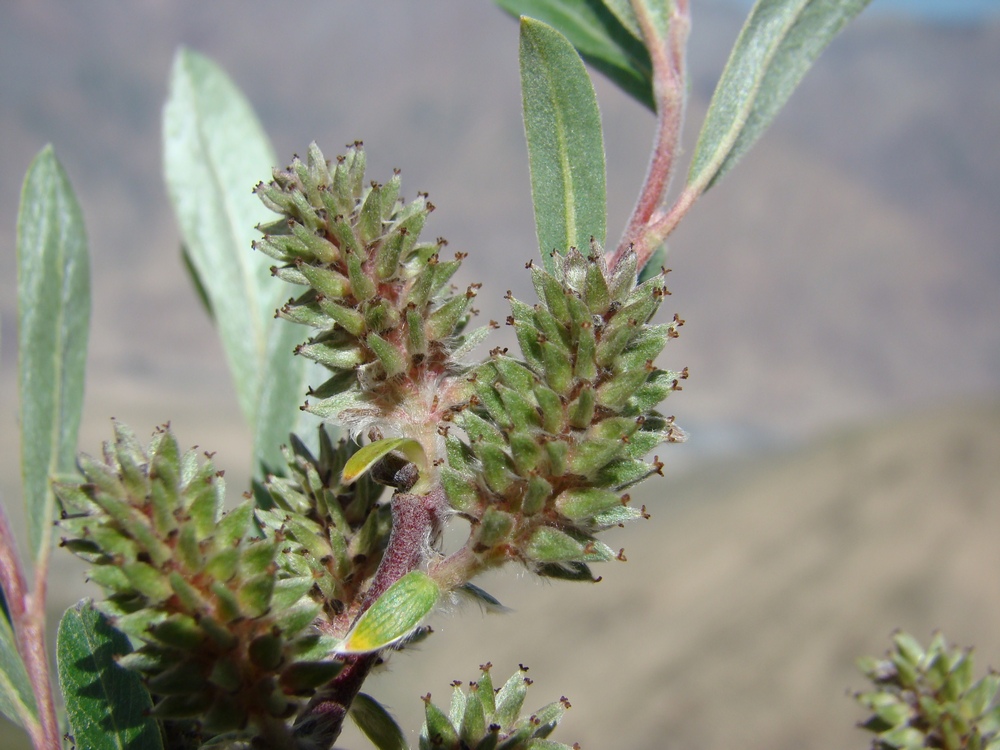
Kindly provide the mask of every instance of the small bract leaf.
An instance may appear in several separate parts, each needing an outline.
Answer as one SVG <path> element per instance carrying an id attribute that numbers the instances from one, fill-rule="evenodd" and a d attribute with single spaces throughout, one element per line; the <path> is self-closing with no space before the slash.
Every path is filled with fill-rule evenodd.
<path id="1" fill-rule="evenodd" d="M 302 661 L 294 663 L 282 671 L 280 678 L 280 683 L 285 692 L 291 694 L 307 694 L 314 689 L 332 680 L 345 667 L 342 662 L 330 660 L 322 661 Z"/>
<path id="2" fill-rule="evenodd" d="M 407 636 L 433 608 L 439 597 L 440 591 L 437 583 L 423 572 L 411 571 L 389 587 L 359 619 L 345 639 L 337 648 L 337 652 L 343 654 L 372 652 L 387 647 Z"/>
<path id="3" fill-rule="evenodd" d="M 919 666 L 923 661 L 926 653 L 914 637 L 907 633 L 900 631 L 893 636 L 893 640 L 899 653 L 913 666 Z"/>
<path id="4" fill-rule="evenodd" d="M 504 727 L 510 726 L 517 718 L 523 705 L 527 690 L 526 676 L 522 670 L 512 675 L 497 693 L 495 703 L 496 708 L 493 721 Z"/>
<path id="5" fill-rule="evenodd" d="M 360 693 L 355 698 L 350 707 L 350 716 L 365 735 L 375 746 L 379 750 L 407 750 L 408 745 L 402 730 L 388 711 L 375 699 L 364 693 Z"/>
<path id="6" fill-rule="evenodd" d="M 365 445 L 352 455 L 344 467 L 342 474 L 342 481 L 347 484 L 351 484 L 371 469 L 375 463 L 390 453 L 397 450 L 402 451 L 410 461 L 422 468 L 426 463 L 426 457 L 420 443 L 412 438 L 397 437 L 380 440 Z"/>
<path id="7" fill-rule="evenodd" d="M 420 741 L 421 750 L 425 748 L 452 748 L 458 746 L 458 733 L 447 715 L 431 701 L 429 694 L 425 699 L 425 721 Z"/>
<path id="8" fill-rule="evenodd" d="M 535 531 L 528 544 L 525 553 L 531 560 L 544 563 L 550 562 L 579 561 L 585 556 L 585 549 L 584 544 L 568 534 L 552 527 L 542 526 Z"/>
<path id="9" fill-rule="evenodd" d="M 487 719 L 482 701 L 477 690 L 470 690 L 467 695 L 459 730 L 461 740 L 470 746 L 482 737 L 487 732 Z"/>
<path id="10" fill-rule="evenodd" d="M 456 593 L 465 594 L 471 599 L 477 602 L 485 611 L 493 613 L 501 613 L 509 611 L 498 599 L 479 587 L 467 581 L 456 589 Z"/>

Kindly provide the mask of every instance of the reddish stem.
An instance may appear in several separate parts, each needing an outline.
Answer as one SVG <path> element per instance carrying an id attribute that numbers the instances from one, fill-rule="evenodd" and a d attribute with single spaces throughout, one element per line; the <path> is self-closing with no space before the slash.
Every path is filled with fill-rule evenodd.
<path id="1" fill-rule="evenodd" d="M 0 580 L 15 636 L 17 648 L 32 686 L 38 713 L 37 722 L 27 715 L 20 718 L 36 750 L 60 750 L 60 736 L 52 691 L 48 657 L 45 642 L 45 603 L 47 584 L 47 557 L 40 561 L 35 572 L 34 593 L 29 593 L 11 529 L 2 505 L 0 505 Z"/>
<path id="2" fill-rule="evenodd" d="M 640 269 L 648 262 L 649 258 L 665 237 L 658 238 L 649 231 L 670 184 L 684 119 L 685 91 L 685 52 L 690 23 L 688 0 L 675 0 L 667 38 L 660 37 L 644 3 L 640 0 L 633 0 L 632 4 L 651 58 L 653 73 L 654 100 L 657 112 L 657 130 L 647 174 L 634 209 L 618 247 L 609 262 L 609 267 L 614 267 L 630 247 L 635 251 Z"/>
<path id="3" fill-rule="evenodd" d="M 439 531 L 446 499 L 442 488 L 436 487 L 424 496 L 397 492 L 391 501 L 392 527 L 387 547 L 355 618 L 355 622 L 393 584 L 409 572 L 419 569 L 425 562 L 431 547 L 431 540 Z M 296 735 L 307 736 L 316 747 L 331 747 L 339 736 L 348 710 L 370 671 L 379 662 L 379 652 L 345 657 L 346 665 L 339 675 L 312 699 L 296 724 Z"/>

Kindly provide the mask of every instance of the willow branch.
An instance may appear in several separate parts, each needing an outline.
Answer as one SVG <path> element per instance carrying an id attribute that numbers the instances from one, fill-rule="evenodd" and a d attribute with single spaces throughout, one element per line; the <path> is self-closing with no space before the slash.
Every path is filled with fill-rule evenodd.
<path id="1" fill-rule="evenodd" d="M 36 750 L 60 750 L 60 737 L 53 696 L 45 638 L 45 607 L 47 568 L 47 557 L 40 562 L 35 572 L 34 593 L 29 593 L 21 563 L 17 553 L 13 534 L 2 505 L 0 505 L 0 580 L 15 636 L 17 648 L 33 690 L 39 717 L 26 715 L 19 717 Z"/>
<path id="2" fill-rule="evenodd" d="M 663 239 L 649 232 L 651 225 L 655 223 L 673 174 L 675 158 L 678 153 L 686 99 L 686 45 L 690 27 L 688 0 L 676 0 L 673 6 L 666 35 L 661 35 L 644 0 L 632 0 L 632 5 L 651 58 L 653 75 L 653 91 L 657 114 L 657 128 L 649 165 L 644 183 L 622 238 L 609 264 L 613 268 L 630 247 L 636 252 L 639 268 L 643 267 Z"/>
<path id="3" fill-rule="evenodd" d="M 391 501 L 392 527 L 387 547 L 369 587 L 365 594 L 354 622 L 377 601 L 379 597 L 404 575 L 423 566 L 431 548 L 431 541 L 440 529 L 443 509 L 447 502 L 442 488 L 437 486 L 424 496 L 397 492 Z M 317 747 L 330 747 L 337 739 L 350 706 L 371 670 L 379 661 L 379 652 L 367 654 L 346 656 L 346 667 L 322 690 L 311 700 L 296 724 L 296 735 L 308 737 Z"/>

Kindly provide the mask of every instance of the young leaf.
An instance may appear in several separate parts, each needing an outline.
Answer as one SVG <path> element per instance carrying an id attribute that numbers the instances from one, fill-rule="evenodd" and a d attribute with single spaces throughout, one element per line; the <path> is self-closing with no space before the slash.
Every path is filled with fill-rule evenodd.
<path id="1" fill-rule="evenodd" d="M 350 716 L 365 735 L 378 750 L 407 750 L 408 746 L 403 732 L 393 717 L 380 703 L 370 696 L 364 693 L 359 693 L 355 698 L 350 707 Z"/>
<path id="2" fill-rule="evenodd" d="M 619 19 L 616 4 L 597 0 L 495 0 L 500 7 L 516 17 L 527 16 L 551 25 L 567 37 L 586 62 L 604 74 L 623 90 L 648 108 L 653 109 L 652 78 L 650 58 L 637 29 L 634 33 Z"/>
<path id="3" fill-rule="evenodd" d="M 419 571 L 411 571 L 390 586 L 358 620 L 345 639 L 337 648 L 337 653 L 344 654 L 373 652 L 391 645 L 408 635 L 431 610 L 437 601 L 440 592 L 437 584 L 427 575 Z"/>
<path id="4" fill-rule="evenodd" d="M 688 186 L 698 192 L 709 189 L 728 171 L 766 129 L 821 52 L 843 26 L 869 4 L 870 0 L 758 0 L 741 31 L 715 91 L 695 149 L 688 177 Z"/>
<path id="5" fill-rule="evenodd" d="M 49 552 L 55 498 L 48 483 L 56 472 L 72 472 L 81 415 L 90 308 L 89 260 L 82 216 L 71 186 L 51 147 L 46 147 L 35 157 L 25 177 L 17 223 L 19 350 L 19 382 L 21 406 L 21 448 L 23 491 L 27 512 L 28 541 L 31 556 L 36 565 L 42 564 Z"/>
<path id="6" fill-rule="evenodd" d="M 0 612 L 0 711 L 14 722 L 23 726 L 27 723 L 38 723 L 37 709 L 31 683 L 17 649 L 15 637 L 9 621 L 5 613 Z"/>
<path id="7" fill-rule="evenodd" d="M 175 59 L 164 117 L 164 159 L 166 180 L 189 260 L 206 294 L 209 306 L 219 331 L 242 410 L 255 435 L 255 468 L 281 465 L 280 445 L 293 428 L 302 391 L 304 359 L 289 356 L 295 342 L 294 325 L 276 324 L 272 317 L 284 290 L 270 275 L 270 259 L 249 249 L 258 234 L 254 227 L 273 218 L 252 192 L 254 185 L 268 177 L 275 160 L 269 142 L 248 102 L 224 72 L 209 60 L 188 50 L 180 50 Z"/>
<path id="8" fill-rule="evenodd" d="M 130 653 L 131 647 L 127 637 L 113 628 L 105 617 L 96 611 L 88 600 L 83 600 L 66 612 L 59 626 L 57 638 L 57 656 L 60 685 L 66 700 L 70 730 L 77 747 L 93 750 L 162 750 L 163 746 L 157 723 L 148 714 L 153 705 L 139 675 L 119 665 L 115 657 Z"/>
<path id="9" fill-rule="evenodd" d="M 593 87 L 581 60 L 567 39 L 547 24 L 528 18 L 521 18 L 520 59 L 525 128 L 527 140 L 536 226 L 543 263 L 551 273 L 554 269 L 553 251 L 563 254 L 571 247 L 588 249 L 592 238 L 603 245 L 606 232 L 606 196 L 604 151 L 600 115 Z"/>
<path id="10" fill-rule="evenodd" d="M 352 455 L 345 465 L 342 474 L 342 481 L 346 484 L 351 484 L 370 470 L 375 463 L 390 453 L 397 450 L 403 452 L 410 461 L 422 467 L 426 464 L 426 457 L 420 443 L 414 439 L 398 437 L 379 440 L 365 445 Z"/>

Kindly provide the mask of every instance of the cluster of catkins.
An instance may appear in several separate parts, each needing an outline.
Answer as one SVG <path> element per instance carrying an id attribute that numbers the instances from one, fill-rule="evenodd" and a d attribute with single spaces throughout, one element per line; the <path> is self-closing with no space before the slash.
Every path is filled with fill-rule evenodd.
<path id="1" fill-rule="evenodd" d="M 972 654 L 968 651 L 950 647 L 940 634 L 936 634 L 926 650 L 909 634 L 898 631 L 894 636 L 894 649 L 882 659 L 867 657 L 858 661 L 861 670 L 874 686 L 873 690 L 855 694 L 856 699 L 873 714 L 860 726 L 874 734 L 872 746 L 878 750 L 907 750 L 919 748 L 942 748 L 946 750 L 986 750 L 1000 747 L 1000 706 L 996 702 L 1000 685 L 1000 675 L 993 672 L 974 682 Z"/>
<path id="2" fill-rule="evenodd" d="M 474 520 L 470 548 L 483 567 L 515 559 L 546 575 L 591 579 L 587 563 L 611 560 L 617 554 L 594 537 L 597 532 L 646 515 L 645 508 L 630 506 L 626 488 L 660 470 L 658 458 L 648 463 L 645 456 L 659 444 L 683 437 L 670 418 L 664 418 L 654 409 L 687 375 L 660 370 L 653 363 L 669 338 L 676 337 L 680 319 L 661 325 L 648 324 L 666 292 L 662 273 L 638 285 L 635 256 L 629 252 L 614 269 L 608 269 L 597 247 L 587 256 L 574 249 L 552 258 L 551 271 L 531 267 L 531 273 L 540 301 L 532 307 L 508 295 L 513 314 L 506 321 L 515 328 L 523 360 L 497 350 L 470 374 L 474 392 L 458 420 L 466 439 L 448 436 L 447 464 L 440 475 L 451 505 Z"/>
<path id="3" fill-rule="evenodd" d="M 365 155 L 359 143 L 330 163 L 315 145 L 255 191 L 281 218 L 263 227 L 256 248 L 276 260 L 273 275 L 302 288 L 276 314 L 315 330 L 294 352 L 326 367 L 330 378 L 310 391 L 304 408 L 375 440 L 391 435 L 418 442 L 426 459 L 419 467 L 392 453 L 366 477 L 347 485 L 340 475 L 359 443 L 334 444 L 322 429 L 317 457 L 292 435 L 286 472 L 224 514 L 222 474 L 192 451 L 182 454 L 168 428 L 159 430 L 147 450 L 120 424 L 102 459 L 80 458 L 84 483 L 60 485 L 63 544 L 92 563 L 91 578 L 109 593 L 99 608 L 140 647 L 124 661 L 146 675 L 156 715 L 165 719 L 195 718 L 206 736 L 259 736 L 288 720 L 343 667 L 332 654 L 355 620 L 391 537 L 392 516 L 371 476 L 405 491 L 417 485 L 471 524 L 467 543 L 449 557 L 428 549 L 427 572 L 443 590 L 480 592 L 468 579 L 485 569 L 516 560 L 542 575 L 593 581 L 588 564 L 621 556 L 595 537 L 601 531 L 647 514 L 631 504 L 626 489 L 663 466 L 646 458 L 659 444 L 683 437 L 657 407 L 687 373 L 659 370 L 654 361 L 683 321 L 650 323 L 667 292 L 663 271 L 643 278 L 631 251 L 609 269 L 599 246 L 554 252 L 529 269 L 540 301 L 532 306 L 508 296 L 520 357 L 496 348 L 478 365 L 463 360 L 496 324 L 465 334 L 478 284 L 459 291 L 449 284 L 463 257 L 441 258 L 444 242 L 422 243 L 418 238 L 432 206 L 422 194 L 409 204 L 399 198 L 399 173 L 385 184 L 364 183 Z M 516 721 L 523 680 L 516 678 L 493 699 L 485 671 L 477 698 L 462 698 L 463 715 L 442 723 L 428 707 L 429 747 L 521 747 L 548 741 L 537 723 Z"/>
<path id="4" fill-rule="evenodd" d="M 433 206 L 423 194 L 408 204 L 399 199 L 400 179 L 397 172 L 387 184 L 364 183 L 365 155 L 359 143 L 330 165 L 316 145 L 310 145 L 306 162 L 297 159 L 285 170 L 275 170 L 272 183 L 258 185 L 256 190 L 263 203 L 283 217 L 259 228 L 265 235 L 254 247 L 282 264 L 271 268 L 274 276 L 307 289 L 277 311 L 281 317 L 319 330 L 295 352 L 330 369 L 331 378 L 311 392 L 308 410 L 359 431 L 367 425 L 425 425 L 437 422 L 456 399 L 446 388 L 464 348 L 460 334 L 468 320 L 476 287 L 457 294 L 447 284 L 461 264 L 461 253 L 450 260 L 440 258 L 445 242 L 421 243 L 418 237 Z"/>
<path id="5" fill-rule="evenodd" d="M 318 687 L 336 676 L 343 664 L 329 658 L 353 617 L 349 607 L 379 561 L 389 533 L 388 511 L 375 504 L 382 488 L 364 479 L 347 488 L 339 485 L 340 470 L 355 448 L 350 442 L 334 446 L 323 430 L 317 459 L 299 442 L 286 452 L 290 476 L 269 481 L 265 510 L 250 497 L 224 513 L 224 480 L 207 455 L 202 461 L 194 449 L 182 453 L 168 427 L 159 428 L 145 450 L 128 428 L 116 422 L 114 440 L 106 443 L 102 459 L 81 455 L 79 463 L 85 482 L 55 487 L 63 509 L 60 525 L 63 545 L 92 564 L 89 575 L 108 595 L 97 607 L 140 647 L 121 661 L 144 674 L 155 701 L 154 716 L 167 720 L 197 718 L 203 730 L 212 734 L 267 727 L 272 722 L 289 720 Z"/>
<path id="6" fill-rule="evenodd" d="M 631 251 L 610 269 L 596 244 L 585 252 L 571 249 L 545 257 L 545 269 L 528 265 L 540 301 L 533 307 L 508 296 L 522 358 L 495 349 L 479 367 L 460 362 L 485 329 L 463 338 L 477 286 L 460 292 L 446 285 L 462 259 L 440 260 L 441 243 L 420 244 L 417 235 L 431 206 L 422 195 L 408 205 L 399 199 L 398 173 L 387 184 L 364 186 L 364 153 L 357 144 L 331 165 L 313 144 L 305 162 L 298 160 L 257 191 L 265 203 L 284 217 L 264 227 L 259 249 L 282 263 L 272 273 L 308 289 L 279 310 L 281 316 L 319 330 L 298 352 L 326 366 L 333 373 L 306 408 L 354 427 L 369 425 L 419 440 L 430 458 L 424 471 L 437 474 L 451 507 L 473 523 L 465 570 L 468 574 L 514 559 L 543 574 L 591 580 L 586 563 L 612 559 L 617 555 L 593 534 L 646 514 L 632 505 L 623 490 L 661 468 L 644 458 L 659 444 L 681 439 L 681 432 L 655 409 L 687 373 L 658 370 L 654 361 L 683 321 L 649 324 L 667 291 L 663 271 L 638 284 L 640 270 Z"/>

